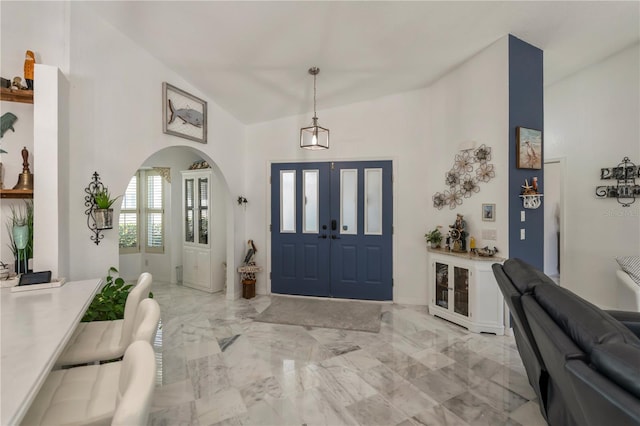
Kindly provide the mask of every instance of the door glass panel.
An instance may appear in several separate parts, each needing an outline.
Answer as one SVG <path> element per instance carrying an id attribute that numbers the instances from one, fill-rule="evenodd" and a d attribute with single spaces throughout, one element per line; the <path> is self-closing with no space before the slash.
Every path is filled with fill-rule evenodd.
<path id="1" fill-rule="evenodd" d="M 448 266 L 449 265 L 437 262 L 435 264 L 435 304 L 443 308 L 448 309 Z"/>
<path id="2" fill-rule="evenodd" d="M 185 184 L 185 242 L 194 242 L 194 179 L 186 179 Z"/>
<path id="3" fill-rule="evenodd" d="M 468 309 L 469 277 L 469 270 L 465 268 L 454 267 L 454 312 L 466 316 L 469 314 Z"/>
<path id="4" fill-rule="evenodd" d="M 340 172 L 340 186 L 341 190 L 340 201 L 341 217 L 340 234 L 357 234 L 357 169 L 342 169 Z"/>
<path id="5" fill-rule="evenodd" d="M 295 216 L 296 216 L 295 203 L 295 170 L 282 170 L 280 173 L 280 180 L 281 184 L 280 191 L 280 201 L 281 199 L 280 214 L 281 221 L 280 226 L 280 232 L 285 233 L 295 233 L 296 229 Z"/>
<path id="6" fill-rule="evenodd" d="M 199 180 L 198 178 L 199 194 L 199 207 L 202 208 L 206 208 L 209 206 L 208 199 L 208 178 L 200 178 Z"/>
<path id="7" fill-rule="evenodd" d="M 373 169 L 365 169 L 365 235 L 382 235 L 382 169 L 378 168 Z"/>
<path id="8" fill-rule="evenodd" d="M 304 198 L 303 219 L 303 233 L 317 233 L 319 230 L 319 226 L 318 183 L 318 170 L 303 170 L 303 177 Z"/>

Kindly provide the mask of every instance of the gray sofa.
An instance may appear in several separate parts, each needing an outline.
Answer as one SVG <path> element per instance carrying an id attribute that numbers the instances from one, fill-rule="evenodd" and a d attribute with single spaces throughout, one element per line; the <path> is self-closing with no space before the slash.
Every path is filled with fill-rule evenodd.
<path id="1" fill-rule="evenodd" d="M 503 265 L 493 264 L 493 270 L 498 284 L 511 311 L 515 340 L 530 382 L 538 397 L 542 414 L 550 425 L 640 425 L 640 313 L 602 310 L 571 292 L 557 285 L 541 272 L 519 259 L 509 259 Z"/>

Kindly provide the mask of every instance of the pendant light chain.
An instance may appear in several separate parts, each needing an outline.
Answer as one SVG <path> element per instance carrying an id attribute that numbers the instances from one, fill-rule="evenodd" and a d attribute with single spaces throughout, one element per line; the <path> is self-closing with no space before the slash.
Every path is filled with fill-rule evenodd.
<path id="1" fill-rule="evenodd" d="M 317 75 L 321 70 L 315 66 L 308 69 L 309 74 L 313 75 L 313 110 L 314 114 L 312 118 L 312 122 L 311 126 L 302 128 L 300 130 L 300 147 L 302 148 L 314 150 L 321 149 L 329 149 L 329 129 L 321 127 L 318 123 L 317 110 Z"/>

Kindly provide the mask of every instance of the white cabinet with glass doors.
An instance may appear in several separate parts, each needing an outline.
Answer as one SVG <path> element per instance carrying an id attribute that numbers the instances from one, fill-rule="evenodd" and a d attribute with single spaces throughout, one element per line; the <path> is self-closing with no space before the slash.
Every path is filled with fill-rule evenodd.
<path id="1" fill-rule="evenodd" d="M 183 285 L 210 292 L 214 292 L 211 262 L 210 228 L 211 218 L 211 169 L 206 170 L 188 171 L 182 171 L 183 235 Z"/>
<path id="2" fill-rule="evenodd" d="M 460 325 L 476 333 L 486 332 L 504 335 L 504 302 L 491 268 L 492 264 L 497 262 L 501 263 L 504 259 L 498 258 L 484 258 L 476 256 L 471 256 L 467 253 L 447 253 L 443 250 L 429 249 L 429 313 Z"/>

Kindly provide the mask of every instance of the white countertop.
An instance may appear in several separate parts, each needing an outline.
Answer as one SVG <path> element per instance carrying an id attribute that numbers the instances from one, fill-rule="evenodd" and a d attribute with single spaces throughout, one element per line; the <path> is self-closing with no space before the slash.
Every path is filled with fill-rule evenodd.
<path id="1" fill-rule="evenodd" d="M 11 293 L 10 288 L 1 288 L 0 295 L 0 425 L 4 426 L 18 424 L 23 417 L 53 366 L 101 285 L 101 279 L 93 279 L 84 281 L 68 282 L 63 287 L 15 293 Z"/>

